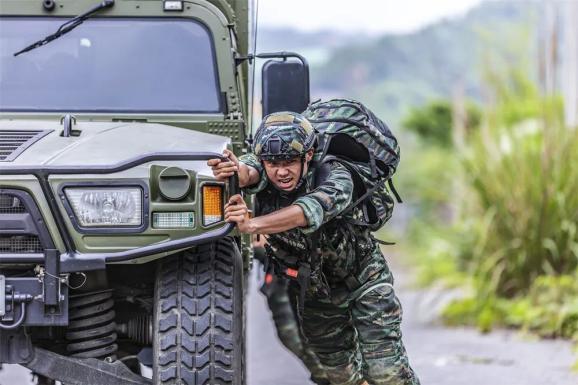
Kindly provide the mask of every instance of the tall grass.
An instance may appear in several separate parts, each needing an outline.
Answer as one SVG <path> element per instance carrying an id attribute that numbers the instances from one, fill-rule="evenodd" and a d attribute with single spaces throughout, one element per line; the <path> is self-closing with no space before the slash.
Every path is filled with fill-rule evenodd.
<path id="1" fill-rule="evenodd" d="M 483 289 L 503 297 L 510 297 L 527 292 L 534 280 L 541 275 L 561 275 L 575 272 L 578 262 L 578 131 L 564 126 L 562 122 L 561 104 L 558 100 L 540 98 L 533 88 L 513 77 L 514 85 L 509 92 L 503 90 L 497 102 L 497 107 L 488 113 L 487 122 L 473 140 L 464 161 L 466 179 L 471 187 L 471 197 L 473 202 L 467 215 L 480 218 L 474 248 L 461 254 L 465 264 L 469 266 Z"/>
<path id="2" fill-rule="evenodd" d="M 444 142 L 430 140 L 441 128 L 451 130 L 451 122 L 431 114 L 437 110 L 425 107 L 419 114 L 419 130 L 407 128 L 420 136 L 416 149 L 406 157 L 406 169 L 400 168 L 399 179 L 408 201 L 413 202 L 412 219 L 405 235 L 406 254 L 413 255 L 420 282 L 426 284 L 441 280 L 445 284 L 468 287 L 467 297 L 453 302 L 444 310 L 444 320 L 451 324 L 473 324 L 486 331 L 497 325 L 525 328 L 544 336 L 560 336 L 578 339 L 578 128 L 565 127 L 562 120 L 562 101 L 555 97 L 542 97 L 532 82 L 519 69 L 487 77 L 492 92 L 492 104 L 484 107 L 481 124 L 469 130 L 463 147 L 456 148 Z M 435 121 L 436 128 L 425 124 L 430 120 Z"/>

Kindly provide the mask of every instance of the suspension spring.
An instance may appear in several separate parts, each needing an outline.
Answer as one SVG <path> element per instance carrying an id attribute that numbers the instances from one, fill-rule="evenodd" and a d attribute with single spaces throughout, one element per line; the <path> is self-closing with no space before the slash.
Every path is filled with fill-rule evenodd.
<path id="1" fill-rule="evenodd" d="M 116 358 L 115 354 L 118 349 L 116 342 L 117 338 L 115 321 L 114 302 L 112 295 L 112 291 L 103 291 L 71 296 L 69 302 L 69 325 L 66 334 L 66 338 L 68 341 L 67 350 L 71 356 L 81 358 L 102 358 L 109 357 Z"/>

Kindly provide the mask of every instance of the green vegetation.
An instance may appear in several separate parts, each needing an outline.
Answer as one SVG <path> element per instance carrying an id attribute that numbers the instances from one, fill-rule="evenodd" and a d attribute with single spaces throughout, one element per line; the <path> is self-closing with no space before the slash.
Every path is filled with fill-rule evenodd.
<path id="1" fill-rule="evenodd" d="M 452 146 L 452 107 L 449 101 L 443 100 L 437 100 L 430 103 L 423 108 L 415 108 L 410 111 L 409 115 L 403 123 L 403 126 L 423 139 L 432 144 L 442 146 L 447 148 Z M 481 113 L 478 107 L 472 103 L 468 103 L 466 110 L 467 120 L 465 126 L 466 132 L 470 134 L 479 127 L 481 117 Z"/>
<path id="2" fill-rule="evenodd" d="M 422 284 L 442 279 L 446 284 L 467 286 L 472 294 L 450 304 L 442 315 L 449 324 L 472 324 L 486 332 L 495 326 L 515 327 L 534 332 L 545 337 L 578 338 L 578 167 L 578 135 L 575 129 L 564 127 L 560 99 L 541 97 L 533 84 L 518 71 L 512 70 L 505 75 L 490 77 L 495 85 L 495 103 L 485 110 L 479 129 L 471 131 L 464 149 L 447 149 L 452 126 L 448 103 L 436 102 L 412 113 L 406 121 L 409 129 L 418 134 L 429 147 L 418 152 L 411 164 L 420 165 L 409 178 L 422 178 L 424 186 L 412 185 L 421 220 L 410 228 L 409 241 L 423 271 L 420 275 Z M 427 189 L 439 187 L 432 180 L 444 180 L 445 187 L 438 196 Z M 453 206 L 452 213 L 444 218 L 439 212 Z"/>

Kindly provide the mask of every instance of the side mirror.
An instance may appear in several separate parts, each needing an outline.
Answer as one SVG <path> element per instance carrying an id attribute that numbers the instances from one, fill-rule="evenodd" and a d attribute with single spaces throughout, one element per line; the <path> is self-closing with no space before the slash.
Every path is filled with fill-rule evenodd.
<path id="1" fill-rule="evenodd" d="M 274 112 L 284 111 L 288 111 L 300 113 L 304 111 L 310 102 L 309 71 L 307 61 L 301 56 L 297 54 L 286 52 L 281 53 L 261 54 L 256 56 L 260 58 L 281 58 L 284 60 L 268 60 L 264 65 L 262 69 L 262 100 L 263 116 L 267 115 Z M 299 60 L 288 60 L 288 58 L 296 58 Z"/>

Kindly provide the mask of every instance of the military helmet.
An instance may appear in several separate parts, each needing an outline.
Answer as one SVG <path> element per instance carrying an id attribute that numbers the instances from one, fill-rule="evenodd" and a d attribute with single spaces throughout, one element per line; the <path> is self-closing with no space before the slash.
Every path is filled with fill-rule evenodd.
<path id="1" fill-rule="evenodd" d="M 316 134 L 314 129 L 310 122 L 300 114 L 289 112 L 277 112 L 268 115 L 264 118 L 255 135 L 253 148 L 254 154 L 262 160 L 284 160 L 302 156 L 316 144 Z"/>

